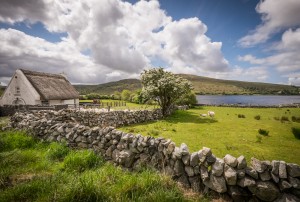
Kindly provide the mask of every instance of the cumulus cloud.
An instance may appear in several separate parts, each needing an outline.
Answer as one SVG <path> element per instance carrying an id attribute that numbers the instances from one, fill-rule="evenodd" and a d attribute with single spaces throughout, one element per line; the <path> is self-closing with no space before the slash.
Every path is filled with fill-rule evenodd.
<path id="1" fill-rule="evenodd" d="M 261 0 L 257 6 L 256 9 L 257 12 L 262 15 L 262 23 L 256 27 L 253 31 L 239 40 L 239 45 L 246 47 L 250 47 L 260 43 L 266 42 L 273 34 L 283 30 L 291 27 L 300 26 L 300 0 Z"/>
<path id="2" fill-rule="evenodd" d="M 65 73 L 70 79 L 72 82 L 79 83 L 86 81 L 93 83 L 98 83 L 99 80 L 108 81 L 105 75 L 112 74 L 112 70 L 109 68 L 102 65 L 95 65 L 89 56 L 82 55 L 73 42 L 67 39 L 63 39 L 61 42 L 54 44 L 40 38 L 27 35 L 20 31 L 12 29 L 0 29 L 0 38 L 4 40 L 0 40 L 0 67 L 1 77 L 10 77 L 17 68 L 30 68 L 31 70 L 51 72 L 52 73 Z M 124 73 L 126 76 L 130 76 L 128 74 Z M 3 78 L 4 82 L 8 80 Z"/>
<path id="3" fill-rule="evenodd" d="M 267 57 L 258 58 L 252 55 L 239 56 L 238 59 L 241 61 L 247 62 L 254 65 L 260 65 L 270 67 L 270 69 L 275 70 L 281 74 L 289 75 L 287 76 L 282 76 L 288 78 L 288 84 L 299 85 L 299 76 L 295 76 L 300 73 L 300 57 L 299 59 L 300 51 L 300 28 L 294 30 L 290 29 L 284 32 L 280 41 L 278 42 L 269 49 L 273 54 Z"/>
<path id="4" fill-rule="evenodd" d="M 11 75 L 14 70 L 20 67 L 52 72 L 67 72 L 72 82 L 104 82 L 121 78 L 138 76 L 143 69 L 151 66 L 153 57 L 164 62 L 171 71 L 185 70 L 192 72 L 206 71 L 211 72 L 219 72 L 228 71 L 229 64 L 221 52 L 222 42 L 213 42 L 205 34 L 208 28 L 198 18 L 182 19 L 176 22 L 161 9 L 158 1 L 140 1 L 134 4 L 117 0 L 62 1 L 58 0 L 32 0 L 28 1 L 4 0 L 0 2 L 0 21 L 6 23 L 14 23 L 21 22 L 32 23 L 41 22 L 49 32 L 55 33 L 60 32 L 67 33 L 67 36 L 57 43 L 52 43 L 44 39 L 30 36 L 13 29 L 0 29 L 0 63 L 1 77 Z M 84 51 L 90 54 L 83 55 Z"/>

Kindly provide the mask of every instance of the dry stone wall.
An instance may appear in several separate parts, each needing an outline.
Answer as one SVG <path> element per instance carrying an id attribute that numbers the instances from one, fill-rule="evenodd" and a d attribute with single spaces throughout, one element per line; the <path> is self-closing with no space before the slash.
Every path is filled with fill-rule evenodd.
<path id="1" fill-rule="evenodd" d="M 217 158 L 209 148 L 203 147 L 200 151 L 196 152 L 190 153 L 187 145 L 183 143 L 178 148 L 170 139 L 156 138 L 148 136 L 136 135 L 120 131 L 109 125 L 117 126 L 139 122 L 153 120 L 161 117 L 160 113 L 156 111 L 124 112 L 109 112 L 101 114 L 91 113 L 87 114 L 68 110 L 57 112 L 51 111 L 42 111 L 31 113 L 16 113 L 11 119 L 11 126 L 16 129 L 23 130 L 21 129 L 29 130 L 37 137 L 43 140 L 50 141 L 66 142 L 69 146 L 79 148 L 88 148 L 103 156 L 107 160 L 111 161 L 116 165 L 124 167 L 132 170 L 137 170 L 143 167 L 152 167 L 171 176 L 185 186 L 199 192 L 205 192 L 212 190 L 215 192 L 229 194 L 234 201 L 300 201 L 300 166 L 296 164 L 276 160 L 272 161 L 263 161 L 253 158 L 251 160 L 251 165 L 247 165 L 246 159 L 242 156 L 236 158 L 228 154 L 223 158 Z"/>

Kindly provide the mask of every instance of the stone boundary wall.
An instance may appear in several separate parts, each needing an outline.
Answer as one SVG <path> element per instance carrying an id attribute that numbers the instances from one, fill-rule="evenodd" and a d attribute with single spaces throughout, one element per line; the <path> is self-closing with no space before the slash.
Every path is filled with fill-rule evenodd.
<path id="1" fill-rule="evenodd" d="M 182 143 L 180 147 L 176 147 L 175 143 L 168 139 L 137 135 L 122 132 L 112 127 L 101 127 L 97 126 L 91 127 L 83 125 L 84 120 L 79 120 L 79 117 L 83 118 L 87 116 L 89 120 L 95 116 L 96 118 L 100 116 L 111 117 L 118 115 L 123 115 L 120 117 L 116 117 L 112 123 L 119 124 L 129 124 L 133 122 L 120 119 L 136 115 L 140 115 L 144 118 L 134 120 L 141 120 L 145 121 L 149 112 L 139 112 L 135 115 L 134 112 L 110 112 L 103 114 L 91 114 L 73 115 L 73 112 L 65 111 L 58 112 L 48 111 L 41 111 L 32 113 L 24 113 L 18 112 L 11 119 L 11 127 L 20 130 L 28 130 L 39 139 L 50 141 L 66 142 L 70 147 L 81 148 L 88 148 L 103 156 L 107 160 L 112 161 L 115 165 L 124 167 L 130 170 L 137 170 L 143 167 L 151 167 L 172 176 L 174 180 L 178 181 L 186 187 L 198 192 L 206 192 L 210 191 L 227 194 L 235 201 L 300 201 L 300 166 L 296 164 L 276 160 L 272 161 L 263 161 L 253 158 L 251 160 L 251 165 L 247 165 L 246 159 L 242 156 L 236 158 L 228 154 L 223 158 L 217 158 L 209 148 L 203 147 L 200 151 L 196 152 L 190 153 L 186 144 Z M 77 120 L 72 121 L 73 116 Z M 111 122 L 107 121 L 103 126 Z M 101 122 L 95 121 L 101 125 Z"/>
<path id="2" fill-rule="evenodd" d="M 0 117 L 7 116 L 11 116 L 15 113 L 19 111 L 23 111 L 38 110 L 60 110 L 68 108 L 68 105 L 59 105 L 49 106 L 31 105 L 3 105 L 5 106 L 0 106 Z"/>

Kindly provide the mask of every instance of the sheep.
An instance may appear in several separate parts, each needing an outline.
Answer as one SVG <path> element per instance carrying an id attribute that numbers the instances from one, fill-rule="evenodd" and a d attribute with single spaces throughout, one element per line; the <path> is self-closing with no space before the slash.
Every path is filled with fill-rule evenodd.
<path id="1" fill-rule="evenodd" d="M 207 115 L 208 114 L 211 118 L 214 118 L 215 114 L 216 113 L 212 111 L 208 111 Z"/>

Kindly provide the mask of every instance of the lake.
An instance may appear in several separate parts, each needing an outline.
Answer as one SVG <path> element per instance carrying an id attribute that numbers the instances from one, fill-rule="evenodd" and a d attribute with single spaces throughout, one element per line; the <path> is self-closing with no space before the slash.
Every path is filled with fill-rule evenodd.
<path id="1" fill-rule="evenodd" d="M 209 104 L 216 105 L 228 104 L 247 105 L 256 105 L 263 106 L 284 105 L 291 104 L 300 103 L 300 96 L 288 96 L 266 95 L 198 95 L 196 97 L 199 105 L 200 104 L 206 104 L 211 105 Z"/>

